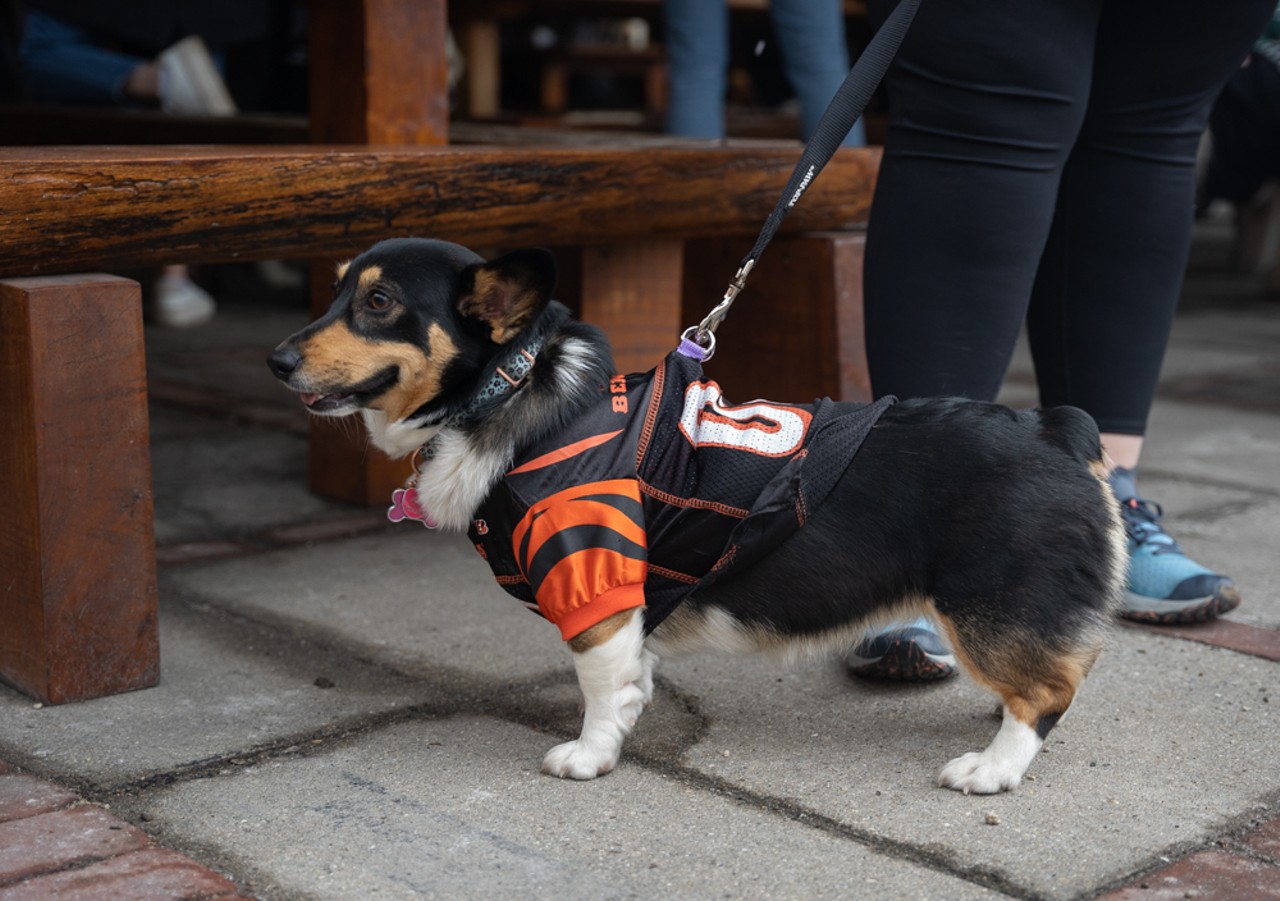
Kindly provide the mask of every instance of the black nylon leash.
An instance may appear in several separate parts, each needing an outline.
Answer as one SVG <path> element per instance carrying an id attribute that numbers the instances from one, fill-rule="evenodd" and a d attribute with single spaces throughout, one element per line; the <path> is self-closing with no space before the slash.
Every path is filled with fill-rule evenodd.
<path id="1" fill-rule="evenodd" d="M 896 54 L 920 4 L 920 0 L 901 0 L 858 58 L 821 117 L 775 207 L 766 220 L 753 248 L 742 261 L 722 300 L 698 326 L 685 331 L 684 340 L 701 348 L 704 361 L 714 353 L 714 331 L 725 317 L 750 272 L 792 207 L 796 205 L 836 151 L 869 102 Z"/>

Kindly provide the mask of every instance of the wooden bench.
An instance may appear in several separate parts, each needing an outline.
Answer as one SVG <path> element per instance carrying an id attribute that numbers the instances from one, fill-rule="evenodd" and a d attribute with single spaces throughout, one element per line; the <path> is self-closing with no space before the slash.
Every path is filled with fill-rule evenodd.
<path id="1" fill-rule="evenodd" d="M 716 299 L 774 203 L 800 151 L 794 146 L 642 146 L 638 147 L 265 146 L 0 148 L 0 406 L 4 422 L 0 442 L 0 678 L 42 701 L 64 702 L 153 685 L 158 675 L 155 562 L 140 291 L 136 283 L 96 272 L 167 263 L 219 263 L 277 258 L 346 259 L 380 238 L 411 234 L 439 236 L 481 249 L 537 244 L 579 248 L 564 280 L 580 299 L 580 315 L 605 327 L 617 346 L 621 369 L 649 368 Z M 860 235 L 843 229 L 865 220 L 878 158 L 873 150 L 842 150 L 789 217 L 720 335 L 742 344 L 712 360 L 708 371 L 752 393 L 761 354 L 787 348 L 815 374 L 786 391 L 865 396 L 860 334 Z M 403 475 L 330 430 L 314 439 L 312 487 L 359 503 L 382 499 Z"/>

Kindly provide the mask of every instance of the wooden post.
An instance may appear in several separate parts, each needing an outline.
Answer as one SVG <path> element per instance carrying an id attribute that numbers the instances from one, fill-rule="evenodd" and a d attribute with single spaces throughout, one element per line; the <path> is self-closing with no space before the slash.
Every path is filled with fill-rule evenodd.
<path id="1" fill-rule="evenodd" d="M 707 375 L 720 381 L 729 399 L 737 403 L 759 396 L 781 401 L 808 401 L 821 395 L 848 401 L 869 401 L 871 394 L 865 354 L 862 312 L 862 265 L 866 234 L 860 231 L 830 231 L 778 237 L 768 246 L 717 334 L 718 352 L 706 365 Z M 698 265 L 687 267 L 684 279 L 685 318 L 696 325 L 720 299 L 750 242 L 710 239 L 689 242 L 686 252 Z"/>
<path id="2" fill-rule="evenodd" d="M 439 145 L 447 143 L 449 115 L 446 0 L 312 0 L 309 6 L 311 55 L 318 63 L 311 65 L 310 100 L 311 140 L 316 143 Z M 320 495 L 361 505 L 387 503 L 393 489 L 402 487 L 410 471 L 408 461 L 391 461 L 369 444 L 363 425 L 312 419 L 309 488 Z M 321 260 L 311 263 L 312 313 L 317 316 L 330 306 L 334 260 Z"/>
<path id="3" fill-rule="evenodd" d="M 479 17 L 462 22 L 462 32 L 466 71 L 463 83 L 467 100 L 467 112 L 473 118 L 495 118 L 501 113 L 500 54 L 500 30 L 498 22 L 491 18 Z"/>
<path id="4" fill-rule="evenodd" d="M 6 280 L 0 286 L 0 499 L 0 678 L 43 702 L 62 703 L 151 686 L 158 681 L 157 595 L 141 293 L 137 282 L 98 274 Z"/>
<path id="5" fill-rule="evenodd" d="M 430 145 L 447 143 L 449 115 L 446 0 L 312 0 L 308 5 L 310 20 L 310 139 L 315 143 L 400 144 Z"/>
<path id="6" fill-rule="evenodd" d="M 603 329 L 614 344 L 616 368 L 621 372 L 642 372 L 653 367 L 678 344 L 681 331 L 688 324 L 681 321 L 681 295 L 684 246 L 680 240 L 655 239 L 615 245 L 585 247 L 581 256 L 581 318 Z"/>

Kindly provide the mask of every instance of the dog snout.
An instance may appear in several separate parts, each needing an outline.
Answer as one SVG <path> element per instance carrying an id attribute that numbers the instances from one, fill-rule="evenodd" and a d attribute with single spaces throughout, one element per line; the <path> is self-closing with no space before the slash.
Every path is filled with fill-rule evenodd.
<path id="1" fill-rule="evenodd" d="M 275 349 L 268 357 L 267 364 L 274 375 L 281 380 L 287 380 L 301 364 L 302 356 L 297 350 L 291 347 L 283 346 Z"/>

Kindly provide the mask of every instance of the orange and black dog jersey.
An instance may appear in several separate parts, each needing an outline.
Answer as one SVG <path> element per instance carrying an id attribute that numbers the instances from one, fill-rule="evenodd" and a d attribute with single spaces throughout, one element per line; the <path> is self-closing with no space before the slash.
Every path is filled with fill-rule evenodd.
<path id="1" fill-rule="evenodd" d="M 503 588 L 554 623 L 567 640 L 618 611 L 645 605 L 645 629 L 650 633 L 690 591 L 748 566 L 800 527 L 851 462 L 866 434 L 893 398 L 862 406 L 823 399 L 806 406 L 758 401 L 730 406 L 715 382 L 702 379 L 701 364 L 673 350 L 652 372 L 616 377 L 601 389 L 599 401 L 558 434 L 523 453 L 480 506 L 469 533 Z"/>

